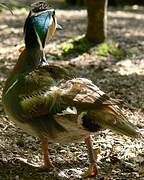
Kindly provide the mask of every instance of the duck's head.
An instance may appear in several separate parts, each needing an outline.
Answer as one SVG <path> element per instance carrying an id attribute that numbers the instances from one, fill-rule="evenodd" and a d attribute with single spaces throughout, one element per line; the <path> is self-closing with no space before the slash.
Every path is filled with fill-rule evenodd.
<path id="1" fill-rule="evenodd" d="M 57 24 L 57 20 L 55 14 L 55 10 L 53 9 L 49 9 L 46 3 L 44 2 L 37 2 L 39 3 L 32 4 L 32 8 L 25 22 L 24 29 L 25 40 L 26 48 L 33 48 L 38 47 L 41 49 L 43 49 L 45 45 L 46 41 L 47 42 L 53 37 L 54 33 L 57 28 L 59 29 L 61 28 L 60 25 Z"/>

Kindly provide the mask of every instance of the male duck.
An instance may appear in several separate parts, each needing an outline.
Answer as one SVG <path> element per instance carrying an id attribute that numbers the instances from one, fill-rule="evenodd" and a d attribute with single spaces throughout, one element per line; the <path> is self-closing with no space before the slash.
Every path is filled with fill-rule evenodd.
<path id="1" fill-rule="evenodd" d="M 6 82 L 3 91 L 2 99 L 5 111 L 11 120 L 15 122 L 18 126 L 28 133 L 40 138 L 44 155 L 44 167 L 49 169 L 53 166 L 48 155 L 48 142 L 57 142 L 61 143 L 74 142 L 83 139 L 87 145 L 90 162 L 89 170 L 86 172 L 86 176 L 96 176 L 97 172 L 97 167 L 95 162 L 95 158 L 90 137 L 90 133 L 104 128 L 108 128 L 122 134 L 133 137 L 137 137 L 138 135 L 137 128 L 127 120 L 113 100 L 109 97 L 88 79 L 80 78 L 70 79 L 68 76 L 69 73 L 62 67 L 49 65 L 45 58 L 44 51 L 45 43 L 51 39 L 57 27 L 58 27 L 55 15 L 55 10 L 49 9 L 45 3 L 40 2 L 33 5 L 33 7 L 28 16 L 24 25 L 25 45 L 25 49 L 20 55 L 18 61 L 13 69 Z M 71 107 L 73 113 L 67 113 Z"/>

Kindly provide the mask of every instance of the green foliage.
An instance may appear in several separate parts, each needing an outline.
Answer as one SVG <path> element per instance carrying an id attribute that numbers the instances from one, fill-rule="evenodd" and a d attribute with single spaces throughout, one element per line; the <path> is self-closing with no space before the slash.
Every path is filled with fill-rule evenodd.
<path id="1" fill-rule="evenodd" d="M 107 57 L 112 56 L 114 59 L 119 60 L 123 59 L 124 58 L 128 58 L 132 56 L 136 51 L 136 49 L 132 48 L 127 48 L 127 49 L 122 48 L 119 43 L 111 41 L 109 41 L 102 43 L 98 45 L 92 44 L 86 40 L 85 36 L 83 35 L 81 36 L 77 36 L 76 38 L 68 40 L 68 41 L 62 44 L 62 55 L 67 56 L 65 55 L 76 54 L 81 54 L 88 51 L 93 53 L 99 56 L 102 56 Z"/>
<path id="2" fill-rule="evenodd" d="M 84 35 L 80 36 L 75 37 L 77 38 L 71 39 L 68 41 L 64 43 L 63 43 L 62 47 L 63 53 L 63 55 L 67 55 L 73 53 L 82 53 L 88 50 L 90 46 L 90 43 L 85 39 Z"/>
<path id="3" fill-rule="evenodd" d="M 100 56 L 105 56 L 106 57 L 110 55 L 114 56 L 116 59 L 120 59 L 122 54 L 122 52 L 117 43 L 111 42 L 107 42 L 109 43 L 103 43 L 99 45 L 96 49 L 96 54 Z"/>
<path id="4" fill-rule="evenodd" d="M 73 44 L 70 42 L 66 42 L 64 43 L 62 49 L 63 47 L 63 53 L 65 54 L 69 54 L 71 50 L 72 52 L 73 48 Z"/>

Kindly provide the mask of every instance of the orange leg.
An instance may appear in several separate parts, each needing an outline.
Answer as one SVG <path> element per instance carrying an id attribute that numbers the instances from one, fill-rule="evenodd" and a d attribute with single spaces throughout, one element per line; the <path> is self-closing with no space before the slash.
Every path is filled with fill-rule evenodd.
<path id="1" fill-rule="evenodd" d="M 41 139 L 42 146 L 42 150 L 44 155 L 44 166 L 43 164 L 42 169 L 48 169 L 49 170 L 53 168 L 53 166 L 49 158 L 48 147 L 48 139 L 44 138 L 46 139 Z"/>
<path id="2" fill-rule="evenodd" d="M 88 169 L 84 174 L 83 176 L 86 177 L 93 177 L 97 176 L 97 172 L 96 159 L 94 151 L 93 151 L 91 138 L 89 135 L 86 139 L 85 137 L 85 143 L 87 147 L 89 158 L 90 164 Z"/>

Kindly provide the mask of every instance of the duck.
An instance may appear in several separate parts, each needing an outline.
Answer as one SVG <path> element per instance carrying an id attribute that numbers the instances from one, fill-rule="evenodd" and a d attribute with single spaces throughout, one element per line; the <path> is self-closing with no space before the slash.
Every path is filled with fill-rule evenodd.
<path id="1" fill-rule="evenodd" d="M 52 170 L 54 167 L 50 159 L 48 148 L 50 143 L 70 143 L 84 140 L 86 145 L 90 164 L 87 171 L 83 175 L 89 177 L 97 176 L 98 172 L 96 162 L 96 157 L 92 145 L 91 135 L 99 131 L 107 128 L 116 132 L 136 139 L 139 135 L 138 128 L 127 119 L 120 108 L 116 100 L 112 99 L 90 80 L 85 78 L 78 78 L 71 77 L 69 70 L 59 65 L 50 64 L 46 58 L 44 50 L 46 45 L 51 39 L 55 33 L 56 29 L 60 29 L 60 25 L 58 25 L 54 9 L 49 8 L 45 2 L 34 3 L 24 24 L 24 32 L 25 48 L 22 50 L 17 62 L 7 79 L 3 88 L 2 99 L 4 109 L 9 119 L 13 121 L 16 125 L 32 136 L 38 137 L 41 141 L 41 145 L 44 157 L 44 162 L 42 168 L 49 170 Z"/>

